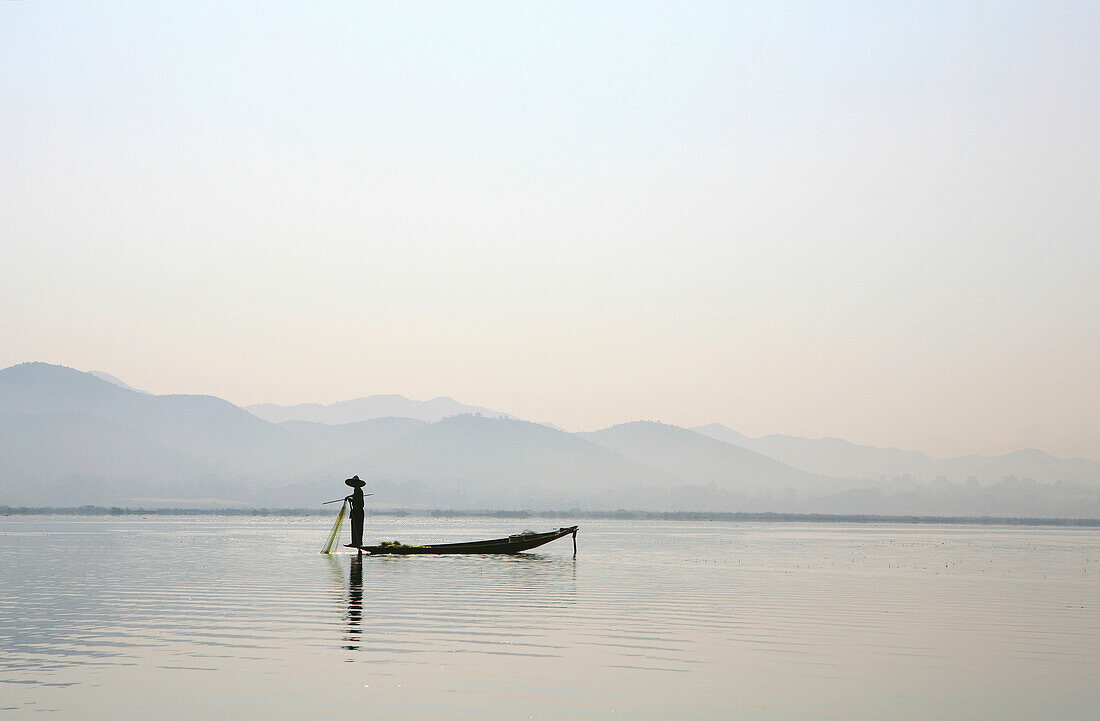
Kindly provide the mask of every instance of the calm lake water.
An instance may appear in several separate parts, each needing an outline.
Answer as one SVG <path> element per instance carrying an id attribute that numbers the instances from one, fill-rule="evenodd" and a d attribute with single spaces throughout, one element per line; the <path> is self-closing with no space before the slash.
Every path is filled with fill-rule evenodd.
<path id="1" fill-rule="evenodd" d="M 518 557 L 363 557 L 320 554 L 332 517 L 8 517 L 0 518 L 0 718 L 109 719 L 344 719 L 1100 719 L 1100 533 L 1095 529 L 931 525 L 581 521 L 576 559 L 569 537 Z M 423 542 L 487 538 L 567 524 L 565 520 L 367 518 L 366 539 Z"/>

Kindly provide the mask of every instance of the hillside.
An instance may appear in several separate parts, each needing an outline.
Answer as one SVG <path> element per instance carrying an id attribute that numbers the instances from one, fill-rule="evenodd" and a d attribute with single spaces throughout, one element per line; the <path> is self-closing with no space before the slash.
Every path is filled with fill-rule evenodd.
<path id="1" fill-rule="evenodd" d="M 552 505 L 558 507 L 627 500 L 639 486 L 672 486 L 673 478 L 631 461 L 614 452 L 567 433 L 537 424 L 510 419 L 496 419 L 464 414 L 427 425 L 413 433 L 362 455 L 359 464 L 371 477 L 388 484 L 412 484 L 422 492 L 425 502 L 463 507 L 489 507 L 502 508 Z"/>
<path id="2" fill-rule="evenodd" d="M 408 418 L 378 418 L 360 422 L 335 425 L 298 421 L 290 421 L 280 424 L 285 430 L 312 446 L 312 459 L 310 466 L 317 477 L 339 476 L 349 469 L 359 468 L 364 453 L 406 436 L 427 425 L 424 421 Z"/>
<path id="3" fill-rule="evenodd" d="M 771 435 L 752 439 L 736 431 L 716 423 L 691 429 L 699 433 L 776 459 L 791 466 L 810 472 L 836 476 L 874 480 L 910 476 L 915 479 L 928 481 L 940 477 L 959 482 L 974 478 L 982 483 L 994 483 L 1010 476 L 1045 482 L 1065 481 L 1100 486 L 1100 463 L 1084 459 L 1060 459 L 1035 449 L 1023 450 L 999 456 L 967 456 L 948 459 L 935 459 L 921 452 L 859 445 L 836 438 L 809 439 L 783 435 Z"/>
<path id="4" fill-rule="evenodd" d="M 227 476 L 261 476 L 272 472 L 293 473 L 300 470 L 300 459 L 313 454 L 308 442 L 277 426 L 267 423 L 226 401 L 211 396 L 183 395 L 155 396 L 127 389 L 80 371 L 42 363 L 28 363 L 0 370 L 0 413 L 12 415 L 52 415 L 60 417 L 84 415 L 109 421 L 136 432 L 189 457 L 197 458 Z M 80 451 L 88 461 L 90 474 L 100 467 L 94 461 L 106 452 L 96 444 L 90 443 Z M 174 458 L 166 458 L 166 474 L 173 468 Z M 28 438 L 28 452 L 40 444 Z"/>
<path id="5" fill-rule="evenodd" d="M 805 492 L 823 492 L 838 487 L 836 481 L 793 468 L 769 457 L 675 426 L 645 421 L 638 421 L 578 435 L 638 462 L 676 477 L 686 483 L 702 485 L 712 484 L 723 490 L 749 494 L 777 493 L 789 489 Z"/>
<path id="6" fill-rule="evenodd" d="M 163 484 L 190 484 L 214 474 L 213 465 L 192 454 L 164 444 L 134 429 L 112 421 L 80 413 L 62 414 L 20 415 L 0 413 L 0 490 L 7 489 L 4 502 L 12 504 L 82 505 L 88 503 L 115 503 L 137 491 L 147 493 L 150 487 Z"/>

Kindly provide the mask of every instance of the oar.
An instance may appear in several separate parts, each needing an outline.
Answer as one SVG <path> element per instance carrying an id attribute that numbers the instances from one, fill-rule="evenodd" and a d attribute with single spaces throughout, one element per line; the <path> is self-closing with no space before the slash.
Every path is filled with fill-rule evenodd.
<path id="1" fill-rule="evenodd" d="M 343 499 L 338 499 L 325 502 L 322 503 L 322 505 L 325 505 L 338 502 L 342 502 L 346 500 L 346 499 L 341 498 Z M 365 496 L 371 496 L 375 494 L 371 493 L 366 493 L 368 494 L 363 494 L 365 498 Z"/>

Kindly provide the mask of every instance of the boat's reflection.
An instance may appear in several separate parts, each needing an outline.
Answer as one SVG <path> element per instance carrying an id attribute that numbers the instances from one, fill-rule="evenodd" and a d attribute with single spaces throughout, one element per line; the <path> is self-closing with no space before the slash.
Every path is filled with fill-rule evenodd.
<path id="1" fill-rule="evenodd" d="M 413 556 L 383 555 L 372 557 L 367 554 L 335 554 L 328 557 L 337 582 L 343 585 L 339 558 L 349 558 L 346 592 L 345 624 L 342 637 L 342 649 L 358 652 L 364 646 L 364 563 L 369 564 L 372 569 L 392 571 L 428 563 L 436 568 L 449 567 L 460 575 L 468 574 L 466 566 L 482 575 L 495 569 L 514 582 L 513 587 L 530 591 L 534 599 L 541 599 L 549 605 L 559 605 L 575 597 L 577 560 L 575 556 L 569 558 L 533 553 L 512 554 L 467 554 L 446 556 L 432 555 Z M 379 584 L 380 578 L 376 573 L 371 573 L 372 614 L 386 614 L 392 607 Z M 468 598 L 458 600 L 458 607 L 470 602 Z M 552 587 L 557 593 L 546 594 L 547 589 Z M 505 570 L 510 566 L 518 567 L 513 570 Z"/>

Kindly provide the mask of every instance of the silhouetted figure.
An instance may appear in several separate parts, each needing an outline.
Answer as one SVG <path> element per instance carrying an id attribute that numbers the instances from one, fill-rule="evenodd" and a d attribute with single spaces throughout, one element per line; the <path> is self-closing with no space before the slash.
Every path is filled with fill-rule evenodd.
<path id="1" fill-rule="evenodd" d="M 363 603 L 362 572 L 362 555 L 357 554 L 351 561 L 349 580 L 348 609 L 348 625 L 345 639 L 348 643 L 343 647 L 348 650 L 359 650 L 362 632 L 361 625 Z"/>
<path id="2" fill-rule="evenodd" d="M 352 541 L 351 545 L 358 548 L 364 544 L 362 539 L 364 518 L 364 495 L 362 489 L 366 484 L 357 475 L 345 481 L 346 485 L 350 486 L 354 489 L 353 493 L 344 499 L 350 502 L 351 508 L 350 516 L 351 522 Z"/>

